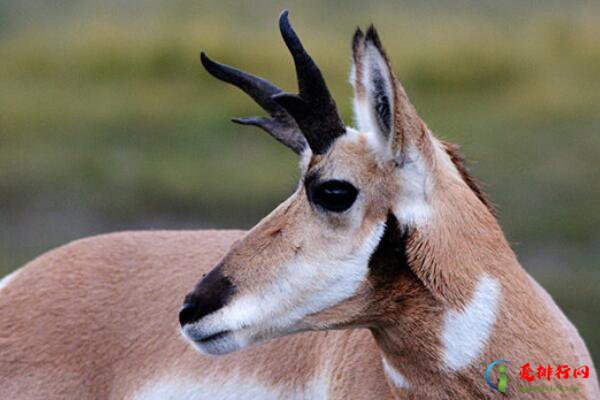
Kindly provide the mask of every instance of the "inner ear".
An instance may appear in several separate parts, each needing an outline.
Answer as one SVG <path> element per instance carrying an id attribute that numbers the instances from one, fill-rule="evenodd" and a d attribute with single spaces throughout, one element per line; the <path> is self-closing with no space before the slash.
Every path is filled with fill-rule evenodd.
<path id="1" fill-rule="evenodd" d="M 372 91 L 370 95 L 372 100 L 375 119 L 378 125 L 379 130 L 387 140 L 389 138 L 392 124 L 391 117 L 391 99 L 392 97 L 389 85 L 389 81 L 384 78 L 382 71 L 374 67 L 371 71 Z"/>
<path id="2" fill-rule="evenodd" d="M 393 127 L 394 96 L 395 92 L 394 80 L 384 51 L 374 28 L 371 26 L 364 37 L 360 29 L 356 32 L 353 43 L 353 57 L 354 61 L 352 81 L 355 91 L 355 113 L 359 127 L 362 131 L 378 133 L 385 141 L 389 141 Z"/>

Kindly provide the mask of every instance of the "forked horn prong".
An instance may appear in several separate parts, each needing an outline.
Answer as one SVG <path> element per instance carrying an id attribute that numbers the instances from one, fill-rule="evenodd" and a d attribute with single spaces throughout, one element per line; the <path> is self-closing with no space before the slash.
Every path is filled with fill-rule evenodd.
<path id="1" fill-rule="evenodd" d="M 202 51 L 200 57 L 203 66 L 214 77 L 237 87 L 248 95 L 269 114 L 271 118 L 263 117 L 255 117 L 235 118 L 231 120 L 237 124 L 257 126 L 266 131 L 277 140 L 299 154 L 304 150 L 307 144 L 305 139 L 296 122 L 286 109 L 276 102 L 272 97 L 284 91 L 267 80 L 224 64 L 213 61 Z"/>
<path id="2" fill-rule="evenodd" d="M 335 102 L 330 93 L 320 70 L 314 61 L 306 51 L 288 19 L 288 11 L 284 10 L 280 16 L 279 23 L 281 35 L 293 58 L 296 70 L 299 91 L 298 95 L 286 93 L 278 93 L 273 95 L 273 99 L 281 105 L 293 116 L 314 153 L 319 154 L 324 153 L 332 142 L 338 137 L 345 133 L 345 127 L 339 115 Z"/>
<path id="3" fill-rule="evenodd" d="M 266 131 L 277 140 L 292 150 L 297 154 L 301 154 L 307 146 L 306 140 L 300 131 L 297 125 L 289 115 L 286 115 L 285 120 L 275 117 L 271 118 L 263 117 L 244 117 L 232 118 L 232 122 L 242 125 L 249 125 L 258 127 Z M 292 125 L 286 119 L 292 119 Z"/>

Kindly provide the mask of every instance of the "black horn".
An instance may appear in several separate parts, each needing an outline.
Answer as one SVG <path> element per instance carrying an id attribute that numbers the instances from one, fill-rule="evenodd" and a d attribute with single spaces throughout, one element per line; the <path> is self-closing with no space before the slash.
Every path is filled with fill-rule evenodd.
<path id="1" fill-rule="evenodd" d="M 279 23 L 281 34 L 294 60 L 298 80 L 299 94 L 279 93 L 274 95 L 273 99 L 286 109 L 294 118 L 307 141 L 314 154 L 324 154 L 333 141 L 338 137 L 344 134 L 346 129 L 340 117 L 335 103 L 328 89 L 322 74 L 317 65 L 305 50 L 301 42 L 289 22 L 287 9 L 280 16 Z"/>
<path id="2" fill-rule="evenodd" d="M 295 120 L 284 107 L 274 100 L 273 96 L 284 93 L 279 87 L 264 79 L 211 60 L 203 51 L 200 56 L 202 65 L 210 74 L 218 79 L 231 84 L 239 88 L 247 94 L 269 114 L 271 118 L 265 117 L 257 117 L 235 118 L 231 121 L 245 125 L 253 125 L 262 128 L 283 144 L 292 149 L 295 153 L 300 154 L 306 147 L 307 143 Z"/>

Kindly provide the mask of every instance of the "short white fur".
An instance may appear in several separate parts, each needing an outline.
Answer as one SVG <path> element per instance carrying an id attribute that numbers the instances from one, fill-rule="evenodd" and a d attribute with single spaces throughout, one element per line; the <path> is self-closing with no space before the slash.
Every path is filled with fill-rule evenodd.
<path id="1" fill-rule="evenodd" d="M 396 387 L 402 389 L 408 389 L 410 386 L 408 382 L 404 376 L 392 366 L 390 365 L 385 357 L 382 357 L 382 362 L 385 374 Z"/>
<path id="2" fill-rule="evenodd" d="M 7 275 L 3 278 L 0 281 L 0 290 L 4 289 L 10 282 L 14 280 L 16 276 L 20 273 L 21 270 L 16 270 L 11 273 Z"/>
<path id="3" fill-rule="evenodd" d="M 449 310 L 444 317 L 442 333 L 442 343 L 444 347 L 443 361 L 446 368 L 457 371 L 471 364 L 477 357 L 481 355 L 489 339 L 496 321 L 497 313 L 501 295 L 501 286 L 497 280 L 485 275 L 478 281 L 473 297 L 463 310 Z"/>
<path id="4" fill-rule="evenodd" d="M 382 132 L 377 120 L 374 95 L 376 91 L 374 84 L 374 76 L 377 75 L 384 79 L 384 88 L 385 94 L 390 102 L 390 115 L 393 115 L 393 108 L 394 90 L 390 80 L 390 73 L 388 69 L 387 64 L 378 49 L 372 43 L 366 42 L 365 51 L 360 77 L 356 73 L 357 69 L 353 64 L 350 77 L 351 83 L 355 89 L 359 80 L 365 91 L 365 97 L 354 96 L 353 105 L 356 123 L 360 131 L 365 133 L 368 137 L 370 143 L 376 144 L 375 147 L 389 157 L 389 144 L 387 138 L 390 137 L 391 132 Z"/>
<path id="5" fill-rule="evenodd" d="M 368 274 L 369 259 L 379 243 L 386 228 L 383 222 L 373 228 L 372 232 L 354 252 L 338 259 L 310 260 L 298 259 L 283 267 L 278 279 L 259 292 L 242 296 L 223 308 L 193 324 L 186 325 L 183 330 L 184 335 L 191 339 L 198 336 L 206 336 L 225 330 L 234 332 L 223 340 L 207 344 L 211 347 L 195 344 L 200 350 L 214 354 L 219 354 L 237 350 L 259 340 L 265 340 L 283 332 L 288 333 L 302 329 L 296 325 L 303 317 L 318 312 L 335 305 L 352 296 Z M 263 327 L 268 327 L 266 333 Z"/>
<path id="6" fill-rule="evenodd" d="M 223 377 L 206 376 L 201 379 L 196 378 L 183 378 L 176 376 L 168 376 L 153 382 L 148 382 L 134 394 L 133 399 L 138 400 L 228 400 L 232 399 L 241 400 L 252 400 L 256 399 L 275 400 L 284 398 L 294 400 L 313 398 L 326 399 L 329 387 L 326 380 L 320 379 L 303 386 L 303 390 L 282 385 L 274 386 L 267 385 L 247 376 L 232 372 L 231 376 Z M 226 384 L 233 382 L 236 384 Z"/>
<path id="7" fill-rule="evenodd" d="M 390 132 L 381 132 L 380 125 L 376 122 L 374 93 L 376 92 L 374 75 L 380 76 L 384 81 L 383 89 L 390 102 L 390 115 L 394 115 L 394 88 L 391 81 L 392 77 L 387 64 L 379 50 L 370 42 L 366 42 L 361 69 L 361 76 L 357 76 L 357 68 L 353 64 L 350 79 L 356 93 L 356 86 L 360 83 L 365 89 L 365 96 L 355 96 L 353 100 L 355 119 L 360 130 L 366 136 L 371 148 L 375 150 L 378 156 L 387 159 L 398 159 L 401 163 L 397 171 L 397 176 L 401 185 L 401 192 L 395 205 L 393 211 L 400 224 L 404 226 L 422 226 L 428 221 L 431 211 L 428 202 L 428 194 L 427 177 L 430 175 L 425 162 L 422 158 L 421 154 L 408 143 L 407 148 L 402 149 L 402 156 L 391 154 L 391 141 L 395 133 L 393 125 Z"/>

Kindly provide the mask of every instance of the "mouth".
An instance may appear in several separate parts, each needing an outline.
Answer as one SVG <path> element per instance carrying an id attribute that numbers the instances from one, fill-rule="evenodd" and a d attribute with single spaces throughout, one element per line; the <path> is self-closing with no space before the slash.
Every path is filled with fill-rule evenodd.
<path id="1" fill-rule="evenodd" d="M 240 342 L 237 333 L 231 330 L 222 330 L 207 335 L 202 333 L 193 327 L 186 326 L 182 331 L 185 338 L 198 350 L 202 353 L 210 355 L 218 355 L 230 353 L 244 347 Z"/>
<path id="2" fill-rule="evenodd" d="M 198 344 L 199 343 L 206 344 L 212 341 L 218 340 L 224 337 L 233 332 L 230 330 L 223 330 L 205 337 L 197 339 Z"/>

